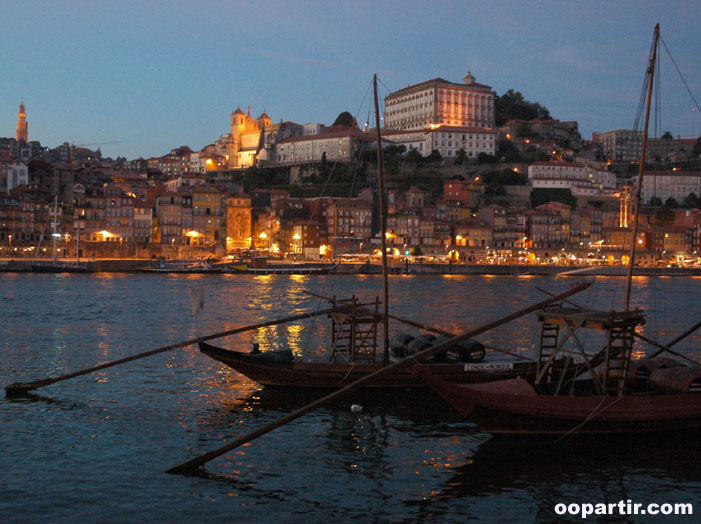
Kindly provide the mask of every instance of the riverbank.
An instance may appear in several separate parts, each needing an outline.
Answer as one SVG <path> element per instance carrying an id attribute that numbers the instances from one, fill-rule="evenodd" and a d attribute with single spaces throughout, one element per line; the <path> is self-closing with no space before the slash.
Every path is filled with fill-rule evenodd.
<path id="1" fill-rule="evenodd" d="M 620 266 L 581 266 L 559 265 L 519 265 L 420 263 L 392 263 L 389 268 L 391 274 L 432 275 L 503 275 L 518 276 L 537 275 L 544 276 L 551 275 L 580 277 L 593 276 L 625 276 L 627 268 Z M 140 272 L 142 268 L 151 266 L 154 261 L 142 259 L 97 259 L 84 261 L 88 273 L 111 272 Z M 667 268 L 635 267 L 633 275 L 638 276 L 701 276 L 701 268 Z M 343 262 L 336 265 L 335 273 L 348 275 L 365 274 L 382 274 L 381 265 L 376 263 L 347 263 Z M 0 272 L 33 272 L 32 266 L 39 261 L 34 259 L 0 259 Z M 277 263 L 269 262 L 267 266 L 274 268 Z M 51 260 L 47 259 L 40 261 L 45 263 Z"/>

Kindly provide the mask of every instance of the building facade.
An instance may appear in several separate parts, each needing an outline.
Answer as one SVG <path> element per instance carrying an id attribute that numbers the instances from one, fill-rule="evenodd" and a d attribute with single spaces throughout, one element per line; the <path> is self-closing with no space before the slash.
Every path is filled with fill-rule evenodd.
<path id="1" fill-rule="evenodd" d="M 429 129 L 433 126 L 448 126 L 473 127 L 492 130 L 495 126 L 495 114 L 494 110 L 495 94 L 490 86 L 475 82 L 475 78 L 469 71 L 461 84 L 438 78 L 410 86 L 390 94 L 385 99 L 384 125 L 387 130 L 412 130 Z"/>
<path id="2" fill-rule="evenodd" d="M 691 193 L 701 197 L 701 172 L 668 171 L 664 172 L 646 171 L 642 181 L 641 198 L 643 203 L 649 203 L 653 197 L 657 197 L 664 203 L 667 199 L 672 198 L 681 204 Z M 634 183 L 637 185 L 637 177 Z"/>

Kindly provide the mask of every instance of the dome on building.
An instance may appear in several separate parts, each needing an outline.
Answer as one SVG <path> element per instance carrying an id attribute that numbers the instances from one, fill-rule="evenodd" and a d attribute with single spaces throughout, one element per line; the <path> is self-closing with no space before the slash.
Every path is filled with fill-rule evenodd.
<path id="1" fill-rule="evenodd" d="M 240 106 L 237 106 L 237 110 L 232 114 L 242 114 L 242 115 L 244 114 L 242 110 L 241 111 Z"/>
<path id="2" fill-rule="evenodd" d="M 464 77 L 463 82 L 466 85 L 471 85 L 475 83 L 475 78 L 468 69 L 468 74 Z"/>

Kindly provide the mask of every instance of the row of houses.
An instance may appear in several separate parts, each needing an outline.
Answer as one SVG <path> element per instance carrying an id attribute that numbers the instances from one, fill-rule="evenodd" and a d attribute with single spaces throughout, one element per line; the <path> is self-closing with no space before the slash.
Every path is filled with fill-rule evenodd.
<path id="1" fill-rule="evenodd" d="M 64 238 L 80 235 L 82 242 L 136 244 L 143 247 L 170 246 L 191 246 L 220 254 L 252 249 L 292 253 L 308 258 L 373 251 L 379 246 L 377 209 L 372 192 L 366 189 L 356 198 L 293 198 L 284 190 L 258 189 L 245 194 L 240 186 L 212 183 L 188 184 L 146 184 L 114 174 L 110 184 L 99 186 L 76 183 L 71 188 L 70 198 L 54 197 L 47 188 L 27 186 L 15 188 L 0 200 L 0 241 L 9 246 L 30 245 L 49 236 L 51 222 L 57 222 L 59 234 Z M 442 199 L 429 199 L 424 192 L 414 187 L 406 191 L 391 190 L 388 195 L 387 244 L 398 252 L 419 251 L 426 254 L 443 255 L 449 252 L 468 260 L 490 251 L 507 255 L 524 249 L 545 250 L 608 248 L 624 249 L 629 241 L 630 227 L 621 227 L 620 211 L 587 206 L 575 209 L 556 201 L 529 209 L 511 209 L 498 205 L 483 206 L 484 185 L 476 180 L 451 180 L 444 183 Z M 640 223 L 638 243 L 651 252 L 688 253 L 701 252 L 701 214 L 697 211 L 680 211 L 662 221 L 649 210 Z M 51 215 L 54 204 L 58 209 L 58 217 Z"/>

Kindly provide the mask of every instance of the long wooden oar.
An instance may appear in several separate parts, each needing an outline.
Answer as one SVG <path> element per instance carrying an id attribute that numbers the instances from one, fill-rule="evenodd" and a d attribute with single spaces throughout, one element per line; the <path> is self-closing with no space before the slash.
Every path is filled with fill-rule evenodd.
<path id="1" fill-rule="evenodd" d="M 169 469 L 166 473 L 181 474 L 187 474 L 195 471 L 206 463 L 250 441 L 294 420 L 340 396 L 355 390 L 367 384 L 388 373 L 402 369 L 427 359 L 436 354 L 458 343 L 495 328 L 574 294 L 582 291 L 590 286 L 592 282 L 582 282 L 569 290 L 492 322 L 454 337 L 443 343 L 428 348 L 410 357 L 384 367 L 379 370 L 361 378 L 347 386 L 301 408 L 276 421 L 272 422 L 217 449 L 206 453 L 193 459 Z"/>
<path id="2" fill-rule="evenodd" d="M 121 359 L 53 378 L 47 378 L 31 382 L 11 384 L 5 387 L 6 396 L 19 396 L 29 391 L 107 368 L 139 359 L 202 342 L 260 328 L 318 316 L 349 309 L 351 305 L 345 305 L 311 313 L 306 313 L 250 325 L 169 345 L 156 349 Z M 371 304 L 359 304 L 362 306 Z"/>
<path id="3" fill-rule="evenodd" d="M 652 345 L 656 346 L 659 349 L 648 358 L 654 358 L 663 352 L 667 352 L 685 360 L 697 366 L 701 366 L 701 363 L 700 363 L 681 353 L 671 349 L 671 346 L 675 344 L 693 332 L 701 326 L 701 322 L 694 326 L 694 327 L 665 345 L 657 342 L 654 340 L 638 333 L 634 333 L 634 336 Z"/>

